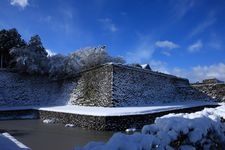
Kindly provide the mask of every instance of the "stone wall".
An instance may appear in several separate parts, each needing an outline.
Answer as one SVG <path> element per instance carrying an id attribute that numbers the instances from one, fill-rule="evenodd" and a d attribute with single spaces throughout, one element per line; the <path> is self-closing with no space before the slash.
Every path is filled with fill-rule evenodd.
<path id="1" fill-rule="evenodd" d="M 205 105 L 207 106 L 202 106 L 190 108 L 160 112 L 152 114 L 133 115 L 121 116 L 96 116 L 86 115 L 74 114 L 58 112 L 51 111 L 33 110 L 29 109 L 25 110 L 20 110 L 0 111 L 0 120 L 21 119 L 39 119 L 43 120 L 48 119 L 54 119 L 54 123 L 63 124 L 72 124 L 76 126 L 74 127 L 79 127 L 87 129 L 101 130 L 108 131 L 123 131 L 126 129 L 130 128 L 134 128 L 141 129 L 144 125 L 154 123 L 155 118 L 158 117 L 171 113 L 189 113 L 199 111 L 207 107 L 211 108 L 212 107 L 217 107 L 217 105 Z"/>
<path id="2" fill-rule="evenodd" d="M 109 107 L 113 106 L 112 99 L 112 85 L 113 79 L 112 81 L 113 75 L 113 66 L 111 65 L 102 65 L 104 66 L 97 67 L 86 71 L 81 73 L 81 75 L 78 81 L 77 88 L 76 88 L 74 93 L 76 93 L 71 97 L 72 101 L 71 103 L 75 105 L 95 106 L 102 106 Z"/>
<path id="3" fill-rule="evenodd" d="M 43 76 L 38 76 L 24 75 L 7 71 L 0 70 L 0 106 L 17 106 L 40 105 L 44 106 L 51 105 L 64 105 L 66 104 L 92 106 L 113 107 L 136 106 L 141 106 L 150 105 L 154 103 L 162 103 L 179 101 L 198 100 L 202 100 L 211 99 L 207 95 L 190 86 L 188 80 L 181 78 L 140 68 L 117 64 L 107 64 L 94 68 L 90 69 L 80 73 L 80 75 L 73 79 L 62 80 L 58 81 L 53 81 Z"/>
<path id="4" fill-rule="evenodd" d="M 50 105 L 62 105 L 66 104 L 70 101 L 71 95 L 75 92 L 73 92 L 76 86 L 76 81 L 72 80 L 58 81 L 52 81 L 47 78 L 49 77 L 39 76 L 34 76 L 22 74 L 15 73 L 5 70 L 1 70 L 0 73 L 0 106 L 8 107 L 13 106 L 25 106 L 34 105 L 36 106 L 41 105 L 45 106 Z"/>
<path id="5" fill-rule="evenodd" d="M 99 67 L 88 70 L 82 73 L 80 78 L 76 89 L 72 99 L 71 103 L 77 105 L 95 106 L 112 107 L 138 106 L 150 105 L 154 103 L 162 103 L 179 101 L 198 100 L 204 100 L 211 99 L 206 95 L 191 87 L 188 80 L 174 76 L 140 68 L 117 64 L 107 64 Z"/>
<path id="6" fill-rule="evenodd" d="M 128 106 L 137 105 L 144 105 L 162 101 L 166 102 L 166 101 L 170 100 L 169 97 L 175 97 L 176 93 L 176 88 L 175 84 L 171 84 L 173 79 L 165 76 L 160 76 L 150 71 L 146 71 L 141 69 L 135 68 L 125 67 L 117 65 L 113 67 L 113 98 L 116 106 L 123 106 L 130 105 Z M 186 82 L 182 83 L 186 86 L 187 84 Z M 175 83 L 175 79 L 174 82 Z"/>
<path id="7" fill-rule="evenodd" d="M 188 80 L 174 76 L 147 70 L 120 65 L 114 65 L 113 68 L 113 98 L 114 106 L 134 106 L 149 105 L 153 103 L 162 102 L 174 102 L 178 101 L 199 100 L 205 100 L 210 99 L 208 96 L 191 87 Z"/>
<path id="8" fill-rule="evenodd" d="M 210 97 L 218 101 L 223 102 L 225 101 L 225 84 L 223 83 L 219 84 L 193 84 L 192 86 L 196 89 L 200 91 L 201 91 L 206 94 Z"/>

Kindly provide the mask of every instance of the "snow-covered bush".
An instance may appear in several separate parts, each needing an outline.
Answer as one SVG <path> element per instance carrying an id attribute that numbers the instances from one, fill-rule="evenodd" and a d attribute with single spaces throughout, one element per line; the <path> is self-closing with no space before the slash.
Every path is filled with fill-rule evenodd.
<path id="1" fill-rule="evenodd" d="M 112 57 L 107 53 L 106 48 L 105 46 L 101 46 L 97 47 L 90 47 L 81 49 L 72 53 L 67 56 L 57 55 L 50 57 L 49 58 L 49 73 L 50 77 L 56 78 L 64 78 L 76 76 L 78 73 L 87 69 L 94 67 L 110 62 L 119 63 L 123 63 L 125 62 L 122 58 L 118 57 Z"/>
<path id="2" fill-rule="evenodd" d="M 111 57 L 107 52 L 105 46 L 101 46 L 92 48 L 90 47 L 81 49 L 72 53 L 67 56 L 64 56 L 59 54 L 47 57 L 48 54 L 42 44 L 40 37 L 37 35 L 32 37 L 28 44 L 20 47 L 15 47 L 10 50 L 10 54 L 13 58 L 17 70 L 21 72 L 25 72 L 31 74 L 48 74 L 50 78 L 55 79 L 59 79 L 73 77 L 77 75 L 80 72 L 87 69 L 98 66 L 102 64 L 110 62 L 119 63 L 123 63 L 125 62 L 122 58 L 118 57 Z"/>
<path id="3" fill-rule="evenodd" d="M 125 62 L 122 58 L 118 57 L 112 57 L 108 54 L 106 50 L 106 46 L 100 46 L 98 47 L 89 47 L 81 49 L 69 55 L 69 62 L 72 61 L 72 63 L 71 64 L 80 66 L 79 67 L 79 69 L 83 70 L 88 69 L 92 67 L 95 67 L 102 64 L 110 62 L 119 63 L 125 63 Z"/>
<path id="4" fill-rule="evenodd" d="M 49 69 L 49 77 L 52 79 L 60 79 L 65 77 L 65 72 L 64 70 L 65 66 L 65 62 L 67 59 L 67 57 L 59 54 L 51 56 L 49 58 L 49 65 L 48 63 Z"/>
<path id="5" fill-rule="evenodd" d="M 31 38 L 28 44 L 22 47 L 17 48 L 15 47 L 10 50 L 10 54 L 13 58 L 17 69 L 22 72 L 26 72 L 30 74 L 46 74 L 48 71 L 48 62 L 47 53 L 42 45 L 42 43 L 40 37 L 37 35 L 36 35 L 32 37 Z"/>
<path id="6" fill-rule="evenodd" d="M 185 149 L 189 149 L 193 150 L 198 149 L 225 149 L 225 125 L 224 121 L 225 113 L 225 106 L 221 106 L 216 108 L 205 109 L 199 112 L 189 114 L 185 113 L 177 114 L 171 114 L 160 117 L 155 120 L 154 124 L 143 126 L 141 133 L 137 132 L 131 135 L 119 133 L 114 134 L 111 138 L 107 143 L 99 142 L 92 142 L 88 144 L 82 148 L 76 148 L 79 150 L 103 150 L 107 149 L 114 150 L 121 149 L 138 150 L 142 149 L 144 150 L 157 149 L 161 150 L 166 149 L 173 150 L 171 149 L 176 149 L 180 150 Z"/>

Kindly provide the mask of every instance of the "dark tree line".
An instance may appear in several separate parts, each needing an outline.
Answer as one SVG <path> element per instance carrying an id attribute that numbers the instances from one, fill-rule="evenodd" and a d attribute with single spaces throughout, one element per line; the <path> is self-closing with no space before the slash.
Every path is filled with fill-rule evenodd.
<path id="1" fill-rule="evenodd" d="M 0 30 L 0 54 L 1 58 L 0 67 L 2 68 L 11 65 L 12 62 L 10 62 L 12 58 L 11 57 L 9 53 L 10 49 L 15 48 L 22 47 L 26 45 L 25 41 L 21 38 L 21 36 L 14 27 L 13 29 L 8 30 L 2 29 L 4 30 Z"/>

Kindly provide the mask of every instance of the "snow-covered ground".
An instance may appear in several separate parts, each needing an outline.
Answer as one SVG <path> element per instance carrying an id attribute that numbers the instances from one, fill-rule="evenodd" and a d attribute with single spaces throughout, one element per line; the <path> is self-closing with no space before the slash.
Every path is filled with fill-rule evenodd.
<path id="1" fill-rule="evenodd" d="M 204 149 L 225 149 L 225 104 L 216 108 L 207 108 L 201 111 L 194 113 L 190 113 L 170 114 L 160 117 L 155 120 L 154 124 L 144 126 L 141 132 L 137 132 L 131 135 L 120 133 L 115 133 L 107 143 L 100 142 L 91 142 L 83 147 L 78 147 L 74 149 L 81 150 L 116 150 L 118 149 L 125 150 L 156 149 L 166 149 L 170 150 L 175 149 L 187 150 Z"/>
<path id="2" fill-rule="evenodd" d="M 141 148 L 147 148 L 168 146 L 168 142 L 169 143 L 180 136 L 179 133 L 183 132 L 195 140 L 198 141 L 201 136 L 206 136 L 206 132 L 210 129 L 212 123 L 212 129 L 219 133 L 224 133 L 221 131 L 225 131 L 222 127 L 222 123 L 217 123 L 220 114 L 225 116 L 225 114 L 220 107 L 217 112 L 215 109 L 207 109 L 199 113 L 199 116 L 197 113 L 192 115 L 186 114 L 182 114 L 178 115 L 172 114 L 156 119 L 155 124 L 146 126 L 142 129 L 142 133 L 137 133 L 130 135 L 120 133 L 116 133 L 107 143 L 97 142 L 92 142 L 80 149 L 105 149 L 126 149 L 135 150 Z M 0 107 L 0 111 L 13 110 L 21 110 L 32 109 L 49 111 L 69 113 L 76 114 L 84 115 L 101 116 L 122 116 L 129 115 L 148 114 L 166 111 L 200 106 L 209 105 L 213 105 L 218 104 L 213 102 L 187 101 L 189 102 L 171 103 L 163 104 L 159 103 L 151 106 L 141 107 L 96 107 L 78 106 L 72 105 L 58 106 L 42 107 L 32 106 L 10 107 Z M 30 148 L 22 148 L 8 139 L 3 135 L 0 134 L 0 150 L 3 147 L 3 149 L 10 150 L 14 148 L 13 150 L 26 149 Z M 196 119 L 192 124 L 190 120 L 195 120 L 195 117 L 199 117 L 201 119 Z M 131 129 L 127 132 L 134 131 L 136 129 Z M 194 142 L 196 141 L 189 140 L 189 142 Z M 46 120 L 46 123 L 49 123 L 49 120 Z M 67 125 L 68 127 L 72 127 L 72 125 Z M 10 148 L 6 148 L 2 146 L 7 146 Z M 196 124 L 200 124 L 200 126 L 196 126 Z M 187 148 L 184 144 L 183 148 Z M 210 112 L 212 117 L 210 118 Z M 207 121 L 203 123 L 201 121 Z M 190 131 L 191 128 L 194 131 Z M 206 117 L 202 117 L 205 115 Z M 204 128 L 201 127 L 204 126 Z"/>
<path id="3" fill-rule="evenodd" d="M 209 102 L 202 102 L 194 101 L 190 102 L 191 101 L 184 103 L 185 102 L 178 103 L 160 104 L 156 105 L 141 107 L 98 107 L 78 106 L 73 105 L 61 106 L 47 107 L 37 108 L 40 110 L 52 111 L 56 112 L 60 112 L 76 114 L 84 115 L 101 116 L 121 116 L 132 115 L 149 114 L 166 111 L 174 110 L 178 109 L 194 107 L 206 105 L 214 105 L 217 103 Z"/>
<path id="4" fill-rule="evenodd" d="M 175 103 L 159 104 L 155 104 L 151 106 L 139 107 L 99 107 L 81 106 L 71 105 L 59 106 L 39 107 L 24 106 L 20 107 L 0 107 L 0 111 L 9 110 L 21 110 L 32 109 L 48 111 L 59 112 L 77 114 L 83 115 L 100 116 L 121 116 L 132 115 L 149 114 L 166 111 L 176 110 L 179 109 L 195 107 L 207 105 L 214 105 L 218 104 L 213 102 L 193 101 L 188 101 L 186 102 Z"/>
<path id="5" fill-rule="evenodd" d="M 4 133 L 0 134 L 0 150 L 32 150 L 26 146 L 22 143 L 15 139 L 14 137 L 7 133 Z"/>

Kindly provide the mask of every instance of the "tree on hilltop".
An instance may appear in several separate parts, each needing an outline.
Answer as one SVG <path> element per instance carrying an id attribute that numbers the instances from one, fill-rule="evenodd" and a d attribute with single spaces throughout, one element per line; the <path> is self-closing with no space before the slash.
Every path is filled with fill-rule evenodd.
<path id="1" fill-rule="evenodd" d="M 32 74 L 44 74 L 48 73 L 48 60 L 47 53 L 45 49 L 42 44 L 41 39 L 38 35 L 34 35 L 36 36 L 32 36 L 30 40 L 26 46 L 21 47 L 17 48 L 13 48 L 10 50 L 10 54 L 14 59 L 14 60 L 16 63 L 16 68 L 21 72 L 26 72 Z"/>
<path id="2" fill-rule="evenodd" d="M 0 30 L 0 60 L 0 68 L 7 67 L 9 67 L 10 63 L 12 63 L 11 61 L 11 57 L 9 53 L 11 48 L 18 48 L 26 45 L 26 43 L 21 37 L 21 36 L 15 28 L 7 30 L 4 30 L 6 29 Z"/>

